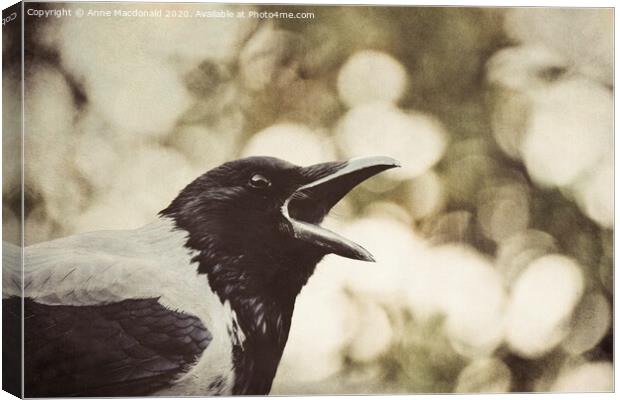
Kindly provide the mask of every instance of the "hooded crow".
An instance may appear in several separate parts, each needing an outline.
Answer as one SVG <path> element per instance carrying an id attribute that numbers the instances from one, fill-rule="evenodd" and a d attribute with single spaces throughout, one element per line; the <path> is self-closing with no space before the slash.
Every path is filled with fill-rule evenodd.
<path id="1" fill-rule="evenodd" d="M 372 157 L 300 167 L 271 157 L 251 157 L 226 163 L 204 174 L 185 187 L 153 223 L 135 230 L 91 232 L 30 246 L 24 251 L 24 384 L 26 397 L 254 394 L 268 394 L 288 337 L 295 300 L 322 257 L 331 253 L 358 260 L 373 261 L 371 254 L 359 245 L 319 225 L 333 206 L 356 185 L 379 172 L 398 166 L 397 161 L 387 157 Z M 2 307 L 9 310 L 20 305 L 20 288 L 8 277 Z"/>

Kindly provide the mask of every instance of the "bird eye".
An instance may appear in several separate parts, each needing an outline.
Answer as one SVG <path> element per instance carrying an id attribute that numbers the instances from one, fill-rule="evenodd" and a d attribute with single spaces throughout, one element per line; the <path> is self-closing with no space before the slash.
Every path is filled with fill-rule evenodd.
<path id="1" fill-rule="evenodd" d="M 249 183 L 249 185 L 255 188 L 265 188 L 270 186 L 271 185 L 271 181 L 262 175 L 260 174 L 255 174 L 250 178 Z"/>

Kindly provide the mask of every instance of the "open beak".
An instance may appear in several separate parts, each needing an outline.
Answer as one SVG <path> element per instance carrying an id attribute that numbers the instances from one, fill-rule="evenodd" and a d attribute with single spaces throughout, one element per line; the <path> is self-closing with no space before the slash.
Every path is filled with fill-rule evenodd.
<path id="1" fill-rule="evenodd" d="M 302 169 L 302 175 L 306 178 L 306 182 L 295 191 L 286 201 L 282 208 L 282 212 L 291 224 L 295 238 L 321 248 L 326 254 L 331 253 L 349 258 L 366 261 L 374 261 L 373 256 L 365 249 L 359 245 L 319 225 L 325 216 L 336 203 L 357 185 L 369 178 L 385 170 L 400 166 L 399 162 L 389 157 L 365 157 L 350 160 L 346 162 L 335 162 L 316 164 Z"/>

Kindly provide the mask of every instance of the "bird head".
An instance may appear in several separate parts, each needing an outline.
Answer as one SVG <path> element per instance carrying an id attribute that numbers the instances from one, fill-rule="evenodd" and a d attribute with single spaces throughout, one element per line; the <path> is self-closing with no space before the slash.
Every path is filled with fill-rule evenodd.
<path id="1" fill-rule="evenodd" d="M 271 157 L 251 157 L 226 163 L 209 171 L 188 185 L 160 215 L 174 219 L 176 227 L 187 232 L 186 246 L 196 251 L 192 261 L 198 262 L 198 274 L 207 274 L 210 287 L 224 303 L 229 301 L 243 333 L 243 346 L 234 346 L 235 382 L 233 393 L 262 394 L 268 393 L 287 339 L 296 297 L 311 275 L 322 257 L 331 253 L 359 260 L 373 261 L 371 254 L 359 245 L 320 226 L 321 221 L 340 199 L 361 182 L 382 171 L 398 166 L 397 161 L 387 157 L 360 158 L 343 162 L 330 162 L 302 167 Z"/>
<path id="2" fill-rule="evenodd" d="M 399 166 L 397 161 L 388 157 L 369 157 L 340 162 L 328 162 L 302 167 L 271 157 L 250 157 L 229 162 L 207 172 L 188 185 L 162 214 L 173 218 L 179 226 L 190 233 L 189 245 L 196 250 L 211 252 L 229 258 L 242 257 L 277 260 L 305 257 L 313 259 L 315 264 L 322 256 L 331 253 L 358 260 L 373 261 L 371 254 L 359 245 L 319 225 L 333 206 L 352 189 L 365 180 L 385 170 Z"/>

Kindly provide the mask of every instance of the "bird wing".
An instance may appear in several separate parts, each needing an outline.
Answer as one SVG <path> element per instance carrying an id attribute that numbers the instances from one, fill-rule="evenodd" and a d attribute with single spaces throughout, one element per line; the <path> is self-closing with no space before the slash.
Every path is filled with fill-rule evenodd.
<path id="1" fill-rule="evenodd" d="M 169 386 L 195 364 L 218 332 L 210 329 L 211 318 L 218 318 L 209 314 L 207 282 L 199 279 L 181 239 L 173 235 L 163 239 L 153 234 L 162 228 L 147 231 L 119 232 L 102 232 L 75 236 L 25 248 L 24 264 L 24 372 L 26 396 L 114 396 L 145 395 Z M 12 309 L 21 298 L 10 296 L 3 299 L 3 308 Z"/>
<path id="2" fill-rule="evenodd" d="M 21 393 L 21 386 L 22 378 L 21 369 L 15 366 L 21 365 L 22 359 L 22 346 L 21 342 L 22 332 L 22 325 L 21 302 L 11 307 L 5 307 L 3 302 L 2 321 L 2 363 L 4 367 L 2 370 L 3 389 L 19 397 Z M 3 298 L 10 293 L 19 293 L 21 286 L 21 248 L 3 240 L 2 245 L 2 275 L 3 281 L 2 288 Z"/>
<path id="3" fill-rule="evenodd" d="M 211 334 L 195 316 L 169 310 L 160 304 L 157 299 L 135 299 L 95 306 L 51 306 L 25 298 L 24 307 L 24 346 L 25 388 L 27 397 L 86 396 L 122 396 L 145 395 L 169 386 L 193 365 L 212 340 Z M 19 298 L 3 299 L 3 306 L 8 302 L 20 302 Z"/>

